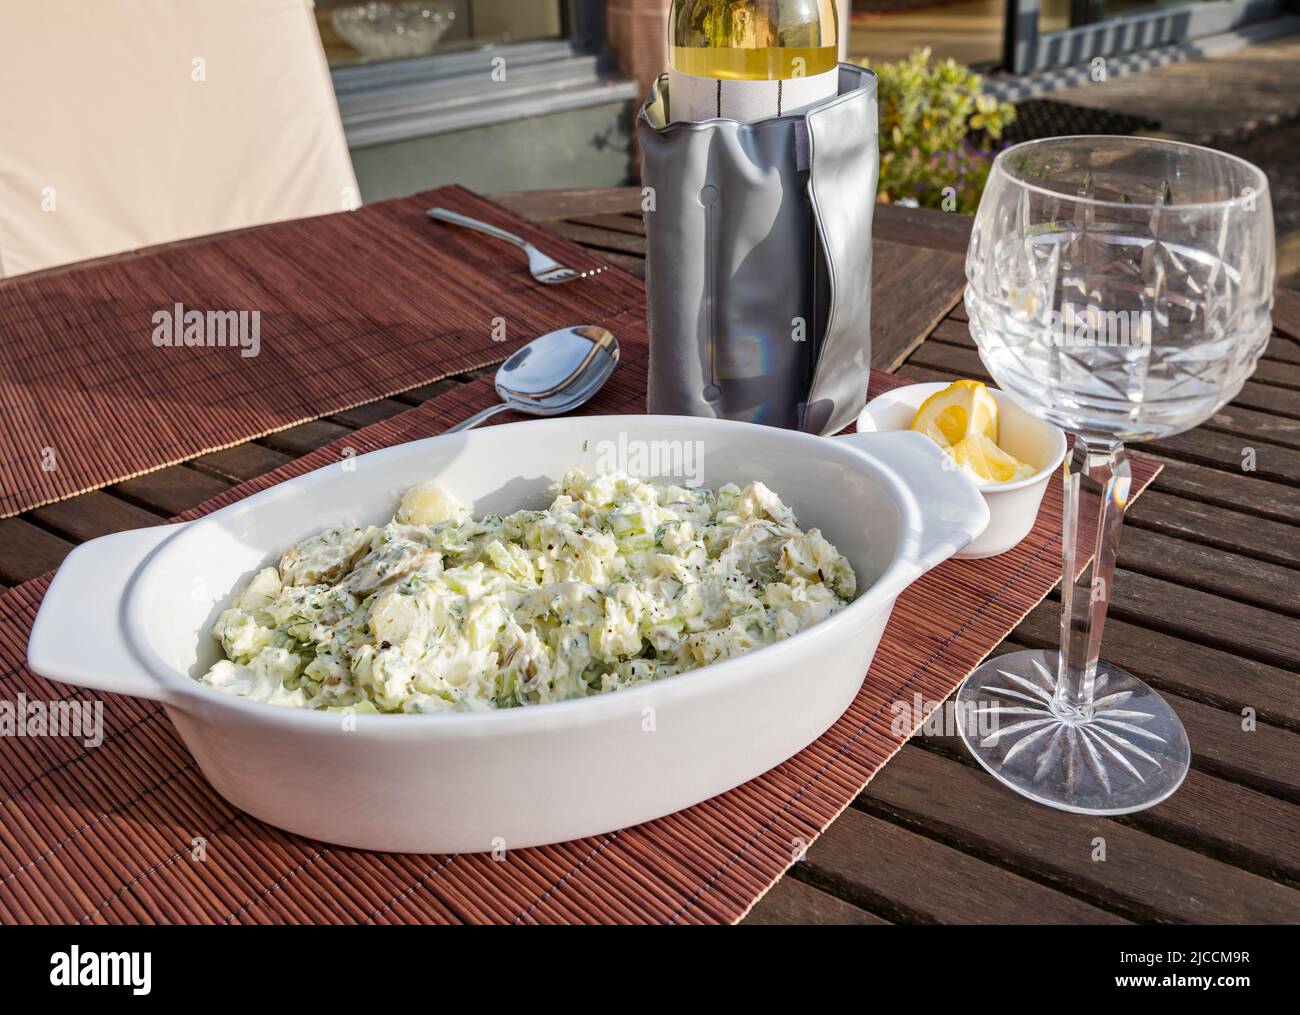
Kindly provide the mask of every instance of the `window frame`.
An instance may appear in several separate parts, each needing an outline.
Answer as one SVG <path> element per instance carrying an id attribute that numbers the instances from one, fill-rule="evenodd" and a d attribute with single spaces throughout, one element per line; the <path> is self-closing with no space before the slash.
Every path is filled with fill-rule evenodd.
<path id="1" fill-rule="evenodd" d="M 504 44 L 489 44 L 477 48 L 413 58 L 372 62 L 329 68 L 350 149 L 371 146 L 609 102 L 625 101 L 636 98 L 636 85 L 612 74 L 612 63 L 606 51 L 604 0 L 562 0 L 561 19 L 563 38 Z M 497 58 L 506 60 L 507 83 L 493 82 L 492 102 L 484 101 L 484 88 Z"/>
<path id="2" fill-rule="evenodd" d="M 1074 19 L 1101 17 L 1095 21 L 1047 33 L 1040 32 L 1040 0 L 1007 0 L 1004 27 L 1003 67 L 1014 74 L 1021 75 L 1071 67 L 1098 58 L 1114 58 L 1237 30 L 1284 14 L 1285 0 L 1208 0 L 1106 17 L 1098 0 L 1078 0 L 1071 6 Z"/>

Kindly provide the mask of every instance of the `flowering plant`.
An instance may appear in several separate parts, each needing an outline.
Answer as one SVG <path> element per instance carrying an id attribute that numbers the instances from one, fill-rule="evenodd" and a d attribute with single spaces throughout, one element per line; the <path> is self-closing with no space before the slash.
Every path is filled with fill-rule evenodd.
<path id="1" fill-rule="evenodd" d="M 880 200 L 887 203 L 914 202 L 922 206 L 973 213 L 976 209 L 994 154 L 989 142 L 996 142 L 1015 115 L 1015 107 L 983 93 L 981 77 L 951 58 L 931 63 L 931 50 L 921 48 L 900 62 L 876 66 L 880 123 Z M 976 130 L 985 141 L 978 145 L 968 136 Z"/>

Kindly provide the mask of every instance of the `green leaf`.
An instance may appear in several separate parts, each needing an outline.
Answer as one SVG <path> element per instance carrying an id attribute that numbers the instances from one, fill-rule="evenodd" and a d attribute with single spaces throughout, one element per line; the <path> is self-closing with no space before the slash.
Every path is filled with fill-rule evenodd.
<path id="1" fill-rule="evenodd" d="M 945 187 L 955 192 L 958 210 L 973 214 L 989 170 L 993 153 L 970 144 L 967 137 L 972 130 L 983 130 L 989 139 L 999 140 L 1006 125 L 1015 118 L 1015 108 L 983 93 L 981 78 L 951 58 L 933 63 L 930 49 L 916 49 L 905 60 L 876 66 L 881 140 L 879 199 L 891 202 L 910 196 L 925 206 L 942 207 Z"/>

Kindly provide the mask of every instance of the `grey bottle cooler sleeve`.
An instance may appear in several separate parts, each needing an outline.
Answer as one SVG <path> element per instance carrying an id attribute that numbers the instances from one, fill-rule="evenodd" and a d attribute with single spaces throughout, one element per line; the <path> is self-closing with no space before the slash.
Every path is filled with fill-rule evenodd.
<path id="1" fill-rule="evenodd" d="M 642 154 L 642 181 L 654 201 L 647 209 L 647 307 L 651 345 L 648 407 L 650 412 L 738 419 L 822 434 L 834 433 L 851 423 L 866 400 L 870 363 L 871 234 L 878 169 L 876 75 L 864 68 L 841 64 L 839 95 L 804 113 L 745 124 L 723 119 L 694 123 L 668 123 L 668 76 L 657 80 L 638 116 L 637 132 Z"/>

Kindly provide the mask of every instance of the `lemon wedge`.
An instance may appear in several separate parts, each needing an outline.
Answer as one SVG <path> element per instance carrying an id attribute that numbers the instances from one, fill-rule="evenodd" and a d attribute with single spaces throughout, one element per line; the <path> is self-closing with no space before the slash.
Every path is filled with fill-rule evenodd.
<path id="1" fill-rule="evenodd" d="M 949 455 L 963 472 L 980 486 L 1014 481 L 1032 476 L 1035 470 L 1001 449 L 998 444 L 999 422 L 997 402 L 982 382 L 963 378 L 926 399 L 916 412 L 910 428 L 928 436 Z"/>
<path id="2" fill-rule="evenodd" d="M 984 384 L 973 380 L 959 380 L 926 399 L 920 406 L 911 423 L 911 429 L 925 434 L 944 448 L 952 447 L 973 436 L 984 436 L 993 446 L 997 445 L 999 434 L 997 403 Z"/>
<path id="3" fill-rule="evenodd" d="M 1006 483 L 1026 478 L 1033 475 L 1035 470 L 1001 449 L 983 433 L 967 437 L 946 449 L 950 457 L 978 483 Z"/>

